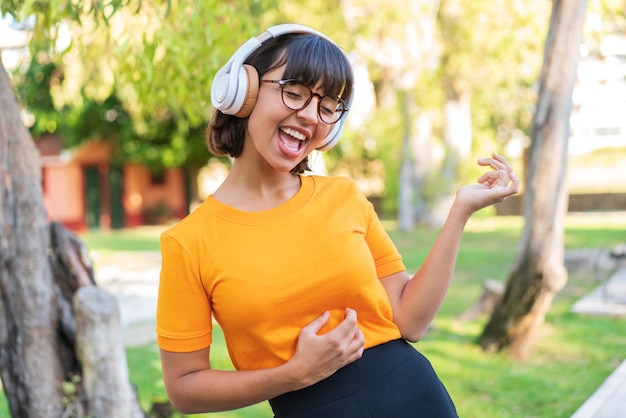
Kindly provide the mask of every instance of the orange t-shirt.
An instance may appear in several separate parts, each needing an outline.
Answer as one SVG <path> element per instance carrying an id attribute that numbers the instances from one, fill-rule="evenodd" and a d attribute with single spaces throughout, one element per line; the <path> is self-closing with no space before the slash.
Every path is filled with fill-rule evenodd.
<path id="1" fill-rule="evenodd" d="M 161 239 L 162 262 L 157 313 L 158 344 L 164 351 L 189 352 L 208 347 L 212 341 L 212 317 L 216 319 L 223 331 L 232 362 L 239 371 L 278 366 L 293 357 L 300 330 L 327 309 L 332 317 L 319 334 L 334 328 L 344 317 L 347 306 L 356 310 L 359 326 L 365 336 L 365 347 L 371 347 L 400 337 L 400 332 L 393 322 L 390 302 L 379 278 L 405 270 L 400 254 L 384 230 L 371 204 L 350 178 L 303 176 L 301 188 L 291 199 L 275 208 L 259 212 L 248 212 L 234 209 L 210 197 L 185 219 L 163 233 Z"/>

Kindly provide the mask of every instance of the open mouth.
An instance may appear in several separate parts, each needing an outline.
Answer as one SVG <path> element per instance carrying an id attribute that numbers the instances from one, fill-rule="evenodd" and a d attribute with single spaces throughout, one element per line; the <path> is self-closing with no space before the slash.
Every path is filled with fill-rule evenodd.
<path id="1" fill-rule="evenodd" d="M 284 134 L 286 134 L 282 136 L 284 146 L 288 149 L 292 151 L 298 151 L 305 142 L 307 137 L 302 133 L 292 129 L 288 128 L 280 128 L 280 131 Z"/>

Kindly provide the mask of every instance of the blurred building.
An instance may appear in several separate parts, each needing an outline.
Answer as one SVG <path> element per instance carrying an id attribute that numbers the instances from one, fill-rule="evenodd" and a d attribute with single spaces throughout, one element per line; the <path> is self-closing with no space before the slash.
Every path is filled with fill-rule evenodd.
<path id="1" fill-rule="evenodd" d="M 41 156 L 42 186 L 44 205 L 49 219 L 60 222 L 72 230 L 81 231 L 93 228 L 110 229 L 138 226 L 148 224 L 160 224 L 182 218 L 189 212 L 189 193 L 183 169 L 168 169 L 155 173 L 138 164 L 111 165 L 110 145 L 99 141 L 89 141 L 74 149 L 65 149 L 63 140 L 52 133 L 37 139 L 35 144 Z M 30 59 L 28 44 L 30 40 L 29 22 L 17 23 L 8 18 L 0 19 L 0 56 L 5 67 L 9 72 Z"/>
<path id="2" fill-rule="evenodd" d="M 183 218 L 188 212 L 189 204 L 189 193 L 183 169 L 167 169 L 157 174 L 138 164 L 125 164 L 118 166 L 110 164 L 110 145 L 96 140 L 85 143 L 73 150 L 66 150 L 62 140 L 55 135 L 46 135 L 35 142 L 41 156 L 42 178 L 42 187 L 44 203 L 49 219 L 63 223 L 67 227 L 76 231 L 84 231 L 90 229 L 114 229 L 166 223 Z"/>
<path id="3" fill-rule="evenodd" d="M 604 38 L 600 45 L 600 56 L 585 56 L 581 58 L 578 70 L 578 79 L 573 94 L 573 107 L 571 117 L 570 154 L 583 154 L 598 148 L 626 147 L 626 35 L 609 35 Z"/>

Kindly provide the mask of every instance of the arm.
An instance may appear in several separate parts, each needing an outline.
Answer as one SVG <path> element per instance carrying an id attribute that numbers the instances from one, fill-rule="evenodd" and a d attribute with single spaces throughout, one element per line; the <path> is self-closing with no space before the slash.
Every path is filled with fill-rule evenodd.
<path id="1" fill-rule="evenodd" d="M 161 350 L 161 358 L 165 387 L 172 405 L 184 413 L 214 412 L 239 408 L 270 399 L 279 395 L 311 385 L 331 375 L 337 370 L 361 357 L 363 350 L 364 338 L 357 326 L 356 311 L 347 308 L 345 318 L 336 328 L 324 335 L 316 335 L 329 318 L 327 311 L 300 331 L 295 356 L 286 363 L 278 367 L 251 371 L 227 371 L 211 369 L 209 359 L 210 347 L 190 353 L 177 353 Z"/>
<path id="2" fill-rule="evenodd" d="M 381 279 L 391 301 L 394 321 L 399 328 L 404 339 L 417 342 L 424 334 L 440 307 L 451 281 L 464 228 L 471 215 L 478 210 L 498 202 L 519 191 L 520 181 L 504 158 L 494 153 L 491 158 L 478 159 L 478 163 L 483 166 L 490 166 L 494 169 L 479 177 L 477 185 L 465 186 L 458 191 L 447 219 L 441 232 L 423 264 L 411 280 L 405 271 Z"/>

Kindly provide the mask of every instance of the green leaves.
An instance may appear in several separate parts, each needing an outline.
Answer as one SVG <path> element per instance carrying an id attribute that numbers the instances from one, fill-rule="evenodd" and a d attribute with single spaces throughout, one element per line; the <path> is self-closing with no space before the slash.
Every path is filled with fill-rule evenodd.
<path id="1" fill-rule="evenodd" d="M 258 16 L 246 13 L 251 8 L 262 11 L 266 2 L 258 1 L 227 2 L 215 0 L 193 1 L 189 0 L 144 2 L 140 0 L 53 0 L 45 2 L 29 1 L 3 1 L 1 9 L 21 17 L 36 15 L 35 40 L 32 45 L 32 55 L 47 56 L 48 68 L 34 61 L 24 74 L 16 73 L 17 88 L 22 101 L 34 116 L 32 131 L 35 136 L 48 132 L 60 133 L 70 147 L 97 136 L 113 143 L 118 157 L 127 161 L 142 162 L 156 169 L 188 164 L 203 165 L 210 156 L 204 144 L 204 130 L 211 113 L 210 87 L 213 76 L 242 42 L 259 32 Z M 61 28 L 68 28 L 72 38 L 71 46 L 60 55 L 55 54 L 53 46 Z M 51 78 L 54 70 L 61 76 Z M 46 82 L 36 82 L 38 76 Z"/>

